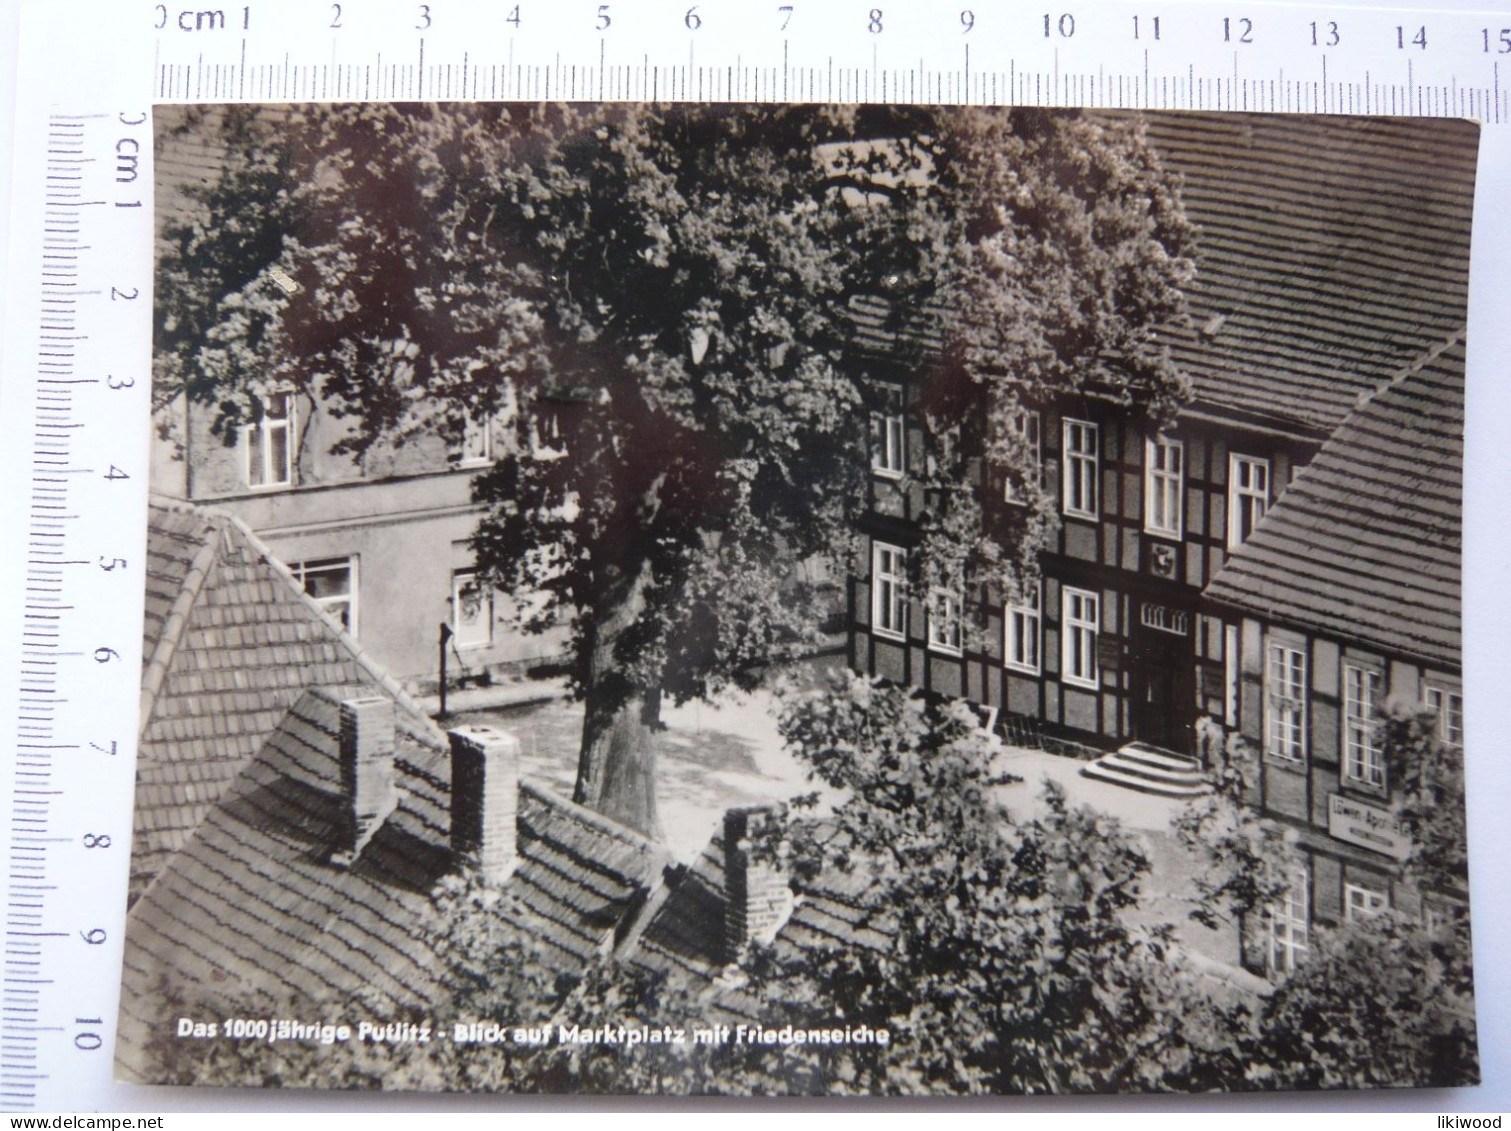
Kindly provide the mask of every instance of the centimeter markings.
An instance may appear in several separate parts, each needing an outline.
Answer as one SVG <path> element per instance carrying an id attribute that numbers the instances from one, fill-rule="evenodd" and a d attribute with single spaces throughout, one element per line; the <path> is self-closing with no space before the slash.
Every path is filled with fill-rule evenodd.
<path id="1" fill-rule="evenodd" d="M 108 1081 L 118 992 L 135 726 L 130 723 L 139 688 L 143 527 L 140 502 L 145 489 L 151 202 L 150 195 L 151 115 L 104 110 L 132 88 L 109 81 L 108 66 L 90 79 L 48 86 L 49 51 L 74 28 L 60 7 L 22 12 L 24 50 L 18 80 L 17 139 L 4 350 L 7 373 L 3 463 L 12 479 L 30 486 L 11 498 L 12 528 L 26 535 L 0 547 L 0 576 L 16 620 L 5 661 L 11 771 L 3 780 L 6 832 L 4 952 L 0 964 L 0 1110 L 79 1110 L 80 1100 Z M 139 105 L 148 83 L 134 87 Z"/>
<path id="2" fill-rule="evenodd" d="M 292 6 L 287 0 L 265 0 L 235 9 L 155 7 L 154 96 L 161 101 L 312 101 L 409 99 L 910 102 L 1476 117 L 1490 123 L 1511 123 L 1511 91 L 1501 87 L 1501 56 L 1511 57 L 1511 12 L 1446 13 L 1234 4 L 1231 15 L 1213 4 L 1139 0 L 1075 0 L 1060 11 L 1005 10 L 998 0 L 956 0 L 960 10 L 911 0 L 863 0 L 854 10 L 767 2 L 730 7 L 667 0 L 631 7 L 620 0 L 549 9 L 536 0 L 491 5 L 393 0 Z"/>
<path id="3" fill-rule="evenodd" d="M 1447 117 L 1469 117 L 1495 124 L 1511 122 L 1511 90 L 1501 87 L 1499 62 L 1493 63 L 1491 81 L 1479 85 L 1377 81 L 1368 73 L 1356 81 L 1289 77 L 1199 76 L 1192 64 L 1183 72 L 1044 71 L 1017 67 L 1014 60 L 1003 70 L 867 69 L 828 64 L 799 68 L 630 64 L 602 65 L 476 63 L 464 56 L 453 62 L 423 62 L 423 40 L 413 61 L 366 64 L 292 63 L 287 59 L 250 64 L 192 63 L 159 65 L 156 98 L 165 102 L 441 100 L 530 101 L 565 100 L 743 102 L 925 103 Z"/>
<path id="4" fill-rule="evenodd" d="M 10 1109 L 30 1107 L 39 1083 L 49 1078 L 38 1058 L 43 1035 L 63 1031 L 43 1010 L 43 988 L 53 984 L 44 967 L 44 943 L 67 936 L 67 931 L 46 928 L 47 892 L 56 889 L 49 858 L 53 845 L 70 838 L 54 836 L 53 799 L 59 795 L 53 760 L 79 750 L 78 743 L 57 741 L 60 665 L 65 656 L 59 627 L 64 615 L 65 539 L 68 527 L 70 476 L 88 470 L 73 466 L 72 440 L 80 424 L 75 414 L 74 390 L 83 380 L 75 370 L 75 344 L 79 339 L 79 270 L 86 157 L 84 116 L 52 115 L 48 127 L 41 270 L 30 498 L 15 753 L 13 770 L 0 1045 L 0 1105 Z"/>

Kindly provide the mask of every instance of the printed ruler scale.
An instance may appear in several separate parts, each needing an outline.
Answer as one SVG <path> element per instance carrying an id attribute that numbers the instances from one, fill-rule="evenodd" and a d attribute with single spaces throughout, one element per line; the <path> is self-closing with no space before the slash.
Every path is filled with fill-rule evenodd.
<path id="1" fill-rule="evenodd" d="M 1038 9 L 994 0 L 815 3 L 582 2 L 566 5 L 520 0 L 481 6 L 436 0 L 303 4 L 265 0 L 235 8 L 155 6 L 154 97 L 161 101 L 305 101 L 421 99 L 925 102 L 1477 117 L 1491 123 L 1511 121 L 1511 87 L 1502 87 L 1502 64 L 1511 54 L 1511 9 L 1458 12 L 1105 0 Z"/>
<path id="2" fill-rule="evenodd" d="M 2 788 L 7 882 L 0 1049 L 0 1110 L 162 1109 L 165 1097 L 109 1083 L 121 949 L 139 680 L 149 402 L 152 102 L 381 99 L 671 99 L 701 101 L 871 101 L 1470 116 L 1488 123 L 1480 176 L 1484 201 L 1511 194 L 1511 56 L 1511 6 L 1470 10 L 1139 0 L 1062 0 L 1032 8 L 999 0 L 709 1 L 470 0 L 136 4 L 26 1 L 23 12 L 0 412 L 0 472 L 6 475 L 10 535 L 0 546 L 0 739 L 10 757 Z M 1510 291 L 1511 224 L 1483 208 L 1477 223 L 1471 312 L 1469 528 L 1498 530 L 1493 491 L 1476 494 L 1473 484 L 1511 480 L 1503 436 L 1511 409 L 1491 396 L 1493 359 L 1511 354 L 1511 322 L 1500 315 Z M 1470 657 L 1484 635 L 1511 633 L 1482 544 L 1469 561 L 1465 606 L 1492 609 L 1465 622 Z M 1506 663 L 1466 664 L 1468 701 L 1492 705 Z M 1487 799 L 1471 794 L 1471 827 L 1505 838 Z M 1493 941 L 1511 928 L 1477 905 L 1475 937 Z M 1497 1022 L 1481 1017 L 1485 1064 L 1495 1064 Z M 179 1102 L 194 1109 L 229 1102 L 203 1093 Z"/>

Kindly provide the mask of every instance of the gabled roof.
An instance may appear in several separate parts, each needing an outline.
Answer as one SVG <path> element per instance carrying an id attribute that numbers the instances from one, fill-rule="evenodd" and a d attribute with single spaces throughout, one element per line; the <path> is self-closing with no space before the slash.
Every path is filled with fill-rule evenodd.
<path id="1" fill-rule="evenodd" d="M 1461 527 L 1465 349 L 1462 334 L 1430 351 L 1358 406 L 1289 486 L 1246 543 L 1234 552 L 1206 589 L 1207 597 L 1284 624 L 1322 631 L 1458 671 L 1461 664 Z"/>
<path id="2" fill-rule="evenodd" d="M 360 684 L 398 701 L 400 726 L 441 741 L 422 709 L 311 601 L 264 544 L 241 521 L 222 513 L 158 499 L 149 503 L 142 687 L 131 888 L 134 900 L 168 857 L 179 848 L 308 685 Z"/>
<path id="3" fill-rule="evenodd" d="M 331 1004 L 400 1010 L 443 1006 L 442 962 L 427 934 L 437 882 L 459 869 L 450 842 L 450 755 L 446 744 L 429 735 L 399 732 L 395 760 L 399 803 L 348 869 L 331 862 L 332 853 L 345 844 L 339 760 L 339 704 L 365 688 L 314 689 L 302 695 L 183 847 L 169 859 L 127 917 L 118 1063 L 126 1076 L 142 1080 L 152 1071 L 147 1052 L 171 1019 L 165 1011 L 238 1002 L 251 1006 L 295 1002 L 317 1009 Z M 554 971 L 576 975 L 593 955 L 606 952 L 654 891 L 670 861 L 663 847 L 530 783 L 519 791 L 518 863 L 506 890 L 518 896 L 528 935 L 539 942 L 541 959 Z"/>
<path id="4" fill-rule="evenodd" d="M 1194 379 L 1199 401 L 1296 422 L 1318 431 L 1330 431 L 1352 410 L 1359 395 L 1373 390 L 1464 324 L 1467 295 L 1470 229 L 1479 126 L 1465 121 L 1245 114 L 1147 114 L 1147 135 L 1168 167 L 1182 176 L 1181 199 L 1198 230 L 1196 283 L 1188 291 L 1193 325 L 1168 337 L 1177 363 Z"/>

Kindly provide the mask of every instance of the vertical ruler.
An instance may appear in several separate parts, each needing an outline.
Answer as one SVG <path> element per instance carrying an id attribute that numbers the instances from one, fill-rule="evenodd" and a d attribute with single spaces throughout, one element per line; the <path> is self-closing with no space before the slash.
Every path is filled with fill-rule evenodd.
<path id="1" fill-rule="evenodd" d="M 117 17 L 113 35 L 81 53 L 75 44 L 77 10 L 39 5 L 24 9 L 7 288 L 4 385 L 0 387 L 7 535 L 0 546 L 0 622 L 7 635 L 0 668 L 0 739 L 6 750 L 4 793 L 6 896 L 0 988 L 0 1109 L 72 1109 L 81 1079 L 108 1078 L 119 978 L 121 921 L 129 846 L 135 729 L 131 723 L 139 690 L 146 437 L 142 424 L 149 397 L 151 281 L 151 111 L 129 24 Z M 82 69 L 57 66 L 71 56 Z"/>

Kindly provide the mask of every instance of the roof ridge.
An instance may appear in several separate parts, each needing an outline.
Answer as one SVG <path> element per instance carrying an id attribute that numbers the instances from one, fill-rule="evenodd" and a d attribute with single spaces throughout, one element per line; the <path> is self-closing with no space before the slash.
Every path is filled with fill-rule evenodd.
<path id="1" fill-rule="evenodd" d="M 1350 417 L 1368 407 L 1378 398 L 1398 388 L 1408 380 L 1436 361 L 1444 353 L 1458 344 L 1467 345 L 1467 325 L 1460 327 L 1446 338 L 1434 344 L 1401 370 L 1372 389 L 1361 393 L 1353 410 L 1339 425 L 1340 429 L 1348 423 Z"/>
<path id="2" fill-rule="evenodd" d="M 212 526 L 214 532 L 204 542 L 196 553 L 164 621 L 163 629 L 155 642 L 151 656 L 144 663 L 139 704 L 138 740 L 144 734 L 153 714 L 157 699 L 187 624 L 216 560 L 224 526 L 216 526 L 215 516 L 201 514 Z M 186 509 L 181 513 L 193 513 Z"/>
<path id="3" fill-rule="evenodd" d="M 167 496 L 151 494 L 148 503 L 177 513 L 197 515 L 213 522 L 220 521 L 222 536 L 232 526 L 259 557 L 287 582 L 303 603 L 336 633 L 340 643 L 358 665 L 388 694 L 405 709 L 410 718 L 400 720 L 400 725 L 417 740 L 442 751 L 449 748 L 445 735 L 415 699 L 380 665 L 369 656 L 358 641 L 333 621 L 327 614 L 306 592 L 288 568 L 269 547 L 238 515 L 214 506 L 195 503 Z M 144 706 L 142 714 L 143 726 L 149 714 Z M 163 675 L 157 675 L 159 687 Z M 179 606 L 176 598 L 173 609 Z"/>
<path id="4" fill-rule="evenodd" d="M 410 724 L 420 720 L 419 725 L 404 726 L 415 738 L 440 750 L 449 747 L 445 736 L 416 700 L 380 665 L 367 654 L 358 641 L 333 621 L 330 617 L 304 589 L 288 568 L 239 516 L 211 508 L 203 508 L 208 512 L 222 515 L 269 567 L 286 580 L 302 602 L 335 632 L 341 645 L 367 674 L 411 716 Z"/>
<path id="5" fill-rule="evenodd" d="M 567 812 L 576 819 L 600 832 L 654 851 L 663 857 L 667 863 L 675 863 L 674 859 L 666 846 L 615 820 L 588 808 L 577 802 L 567 800 L 543 783 L 522 778 L 519 782 L 519 789 L 555 809 Z"/>

